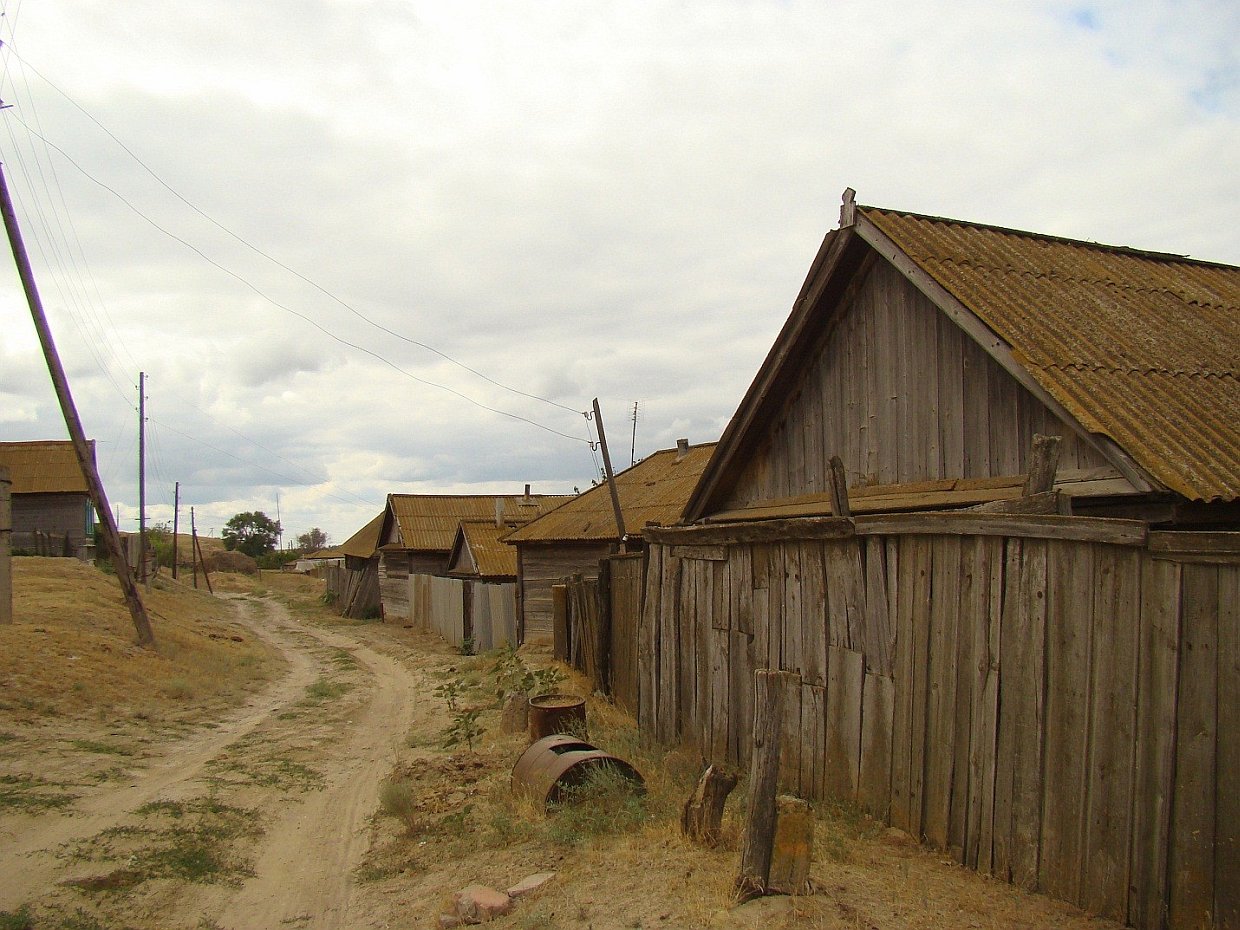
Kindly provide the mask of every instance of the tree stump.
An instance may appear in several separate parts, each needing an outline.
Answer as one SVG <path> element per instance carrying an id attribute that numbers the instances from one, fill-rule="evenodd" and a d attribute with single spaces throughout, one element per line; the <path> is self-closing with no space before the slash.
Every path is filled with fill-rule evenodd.
<path id="1" fill-rule="evenodd" d="M 719 842 L 722 816 L 727 798 L 737 783 L 737 775 L 710 765 L 699 780 L 693 792 L 682 807 L 681 826 L 684 834 L 700 844 L 712 846 Z"/>

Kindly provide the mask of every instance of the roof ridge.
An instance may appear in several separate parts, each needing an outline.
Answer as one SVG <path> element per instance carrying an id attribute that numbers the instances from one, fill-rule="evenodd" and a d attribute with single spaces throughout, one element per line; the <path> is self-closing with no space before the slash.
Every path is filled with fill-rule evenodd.
<path id="1" fill-rule="evenodd" d="M 1054 242 L 1090 249 L 1128 255 L 1152 260 L 1199 265 L 1234 270 L 1240 270 L 1237 266 L 1226 263 L 1196 258 L 1182 254 L 1153 251 L 1130 246 L 1115 245 L 1089 240 L 1084 240 L 986 223 L 867 205 L 857 205 L 859 210 L 895 215 L 933 222 L 977 229 L 981 229 L 1043 241 Z"/>

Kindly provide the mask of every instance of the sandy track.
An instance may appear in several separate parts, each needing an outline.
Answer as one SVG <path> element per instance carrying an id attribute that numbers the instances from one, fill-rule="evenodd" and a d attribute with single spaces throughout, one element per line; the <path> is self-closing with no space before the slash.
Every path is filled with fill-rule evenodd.
<path id="1" fill-rule="evenodd" d="M 358 665 L 352 677 L 360 678 L 348 716 L 313 722 L 324 749 L 315 759 L 315 768 L 323 774 L 323 787 L 291 800 L 274 788 L 256 805 L 266 812 L 265 831 L 253 856 L 255 875 L 211 904 L 200 899 L 185 906 L 220 912 L 212 917 L 219 926 L 238 930 L 285 925 L 328 928 L 353 927 L 348 918 L 352 872 L 366 851 L 368 818 L 376 806 L 379 781 L 391 770 L 398 745 L 413 721 L 418 674 L 347 635 L 290 620 L 287 609 L 272 601 L 240 600 L 237 618 L 284 655 L 289 669 L 281 679 L 242 708 L 219 721 L 217 726 L 166 745 L 123 785 L 104 785 L 78 800 L 70 811 L 25 818 L 18 828 L 0 836 L 0 911 L 43 897 L 53 886 L 90 868 L 56 856 L 67 844 L 90 837 L 132 819 L 142 805 L 155 800 L 180 799 L 203 793 L 210 765 L 255 736 L 272 743 L 296 739 L 307 724 L 303 716 L 284 712 L 304 698 L 308 686 L 331 671 L 325 654 L 345 649 Z"/>

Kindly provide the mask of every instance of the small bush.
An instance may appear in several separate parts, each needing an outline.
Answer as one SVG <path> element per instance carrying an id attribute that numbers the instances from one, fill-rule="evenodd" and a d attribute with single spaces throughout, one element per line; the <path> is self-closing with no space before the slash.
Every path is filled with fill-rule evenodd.
<path id="1" fill-rule="evenodd" d="M 0 930 L 33 930 L 34 926 L 33 916 L 26 904 L 14 912 L 0 911 Z"/>
<path id="2" fill-rule="evenodd" d="M 389 780 L 380 787 L 380 808 L 383 813 L 400 821 L 410 833 L 418 832 L 422 822 L 417 805 L 413 780 L 405 778 Z"/>

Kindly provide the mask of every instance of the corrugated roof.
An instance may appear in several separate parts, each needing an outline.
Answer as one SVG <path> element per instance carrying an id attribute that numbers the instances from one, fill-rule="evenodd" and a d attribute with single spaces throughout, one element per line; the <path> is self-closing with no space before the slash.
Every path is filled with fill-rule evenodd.
<path id="1" fill-rule="evenodd" d="M 449 551 L 452 547 L 459 524 L 467 520 L 494 520 L 497 500 L 503 502 L 503 514 L 506 521 L 515 522 L 533 519 L 572 499 L 572 495 L 532 495 L 527 498 L 522 495 L 416 495 L 390 494 L 387 501 L 397 521 L 401 542 L 400 548 L 419 551 Z"/>
<path id="2" fill-rule="evenodd" d="M 867 207 L 857 209 L 1011 347 L 1018 362 L 1087 429 L 1110 437 L 1154 478 L 1190 500 L 1236 499 L 1240 490 L 1240 268 L 1167 255 Z"/>
<path id="3" fill-rule="evenodd" d="M 638 536 L 646 524 L 670 525 L 678 521 L 691 494 L 714 451 L 716 442 L 691 446 L 683 460 L 677 460 L 677 449 L 660 450 L 614 477 L 627 533 Z M 507 542 L 599 541 L 617 538 L 610 492 L 605 484 L 601 484 L 508 536 Z"/>
<path id="4" fill-rule="evenodd" d="M 515 529 L 512 525 L 496 526 L 494 520 L 481 521 L 464 521 L 460 524 L 457 544 L 467 546 L 477 574 L 485 577 L 508 576 L 515 577 L 517 573 L 517 550 L 501 540 Z M 458 573 L 454 567 L 453 573 Z"/>
<path id="5" fill-rule="evenodd" d="M 374 555 L 377 549 L 386 511 L 383 511 L 343 543 L 335 549 L 343 555 L 364 559 L 368 559 Z"/>
<path id="6" fill-rule="evenodd" d="M 77 460 L 72 441 L 30 441 L 26 442 L 0 442 L 0 464 L 9 469 L 12 482 L 11 493 L 89 493 L 87 483 Z M 90 441 L 93 456 L 94 442 Z"/>

